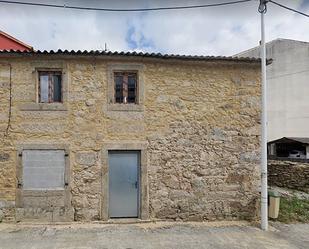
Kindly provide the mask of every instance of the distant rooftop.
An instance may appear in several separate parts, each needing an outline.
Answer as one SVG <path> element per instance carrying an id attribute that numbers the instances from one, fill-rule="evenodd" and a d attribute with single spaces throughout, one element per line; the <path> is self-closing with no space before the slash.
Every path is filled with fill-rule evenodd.
<path id="1" fill-rule="evenodd" d="M 10 35 L 0 30 L 0 51 L 3 50 L 9 50 L 11 49 L 25 51 L 33 51 L 33 47 L 32 47 Z"/>
<path id="2" fill-rule="evenodd" d="M 273 40 L 272 40 L 266 43 L 266 47 L 267 46 L 274 43 L 280 42 L 284 42 L 299 43 L 305 45 L 309 45 L 309 42 L 305 41 L 293 40 L 294 39 L 278 38 Z M 236 56 L 242 56 L 242 55 L 250 52 L 255 50 L 259 48 L 259 46 L 255 46 L 255 47 L 242 51 L 234 55 L 234 56 L 238 57 Z"/>
<path id="3" fill-rule="evenodd" d="M 305 144 L 309 144 L 309 137 L 284 137 L 279 139 L 278 139 L 268 142 L 269 143 L 284 143 L 297 142 Z"/>

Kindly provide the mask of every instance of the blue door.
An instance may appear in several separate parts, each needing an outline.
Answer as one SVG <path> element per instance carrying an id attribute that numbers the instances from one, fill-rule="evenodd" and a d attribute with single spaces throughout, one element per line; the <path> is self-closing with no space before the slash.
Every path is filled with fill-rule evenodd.
<path id="1" fill-rule="evenodd" d="M 139 195 L 139 175 L 140 153 L 137 151 L 110 151 L 109 154 L 109 218 L 115 218 L 138 217 Z"/>

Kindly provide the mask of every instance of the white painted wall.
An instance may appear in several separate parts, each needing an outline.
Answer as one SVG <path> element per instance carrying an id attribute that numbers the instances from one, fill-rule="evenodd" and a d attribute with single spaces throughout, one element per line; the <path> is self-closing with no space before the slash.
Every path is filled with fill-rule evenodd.
<path id="1" fill-rule="evenodd" d="M 267 98 L 268 104 L 268 142 L 283 137 L 309 137 L 309 42 L 305 42 L 283 39 L 278 39 L 271 42 L 267 43 L 267 58 L 273 58 L 272 64 L 267 66 L 268 92 Z M 242 52 L 236 55 L 246 57 L 259 57 L 259 48 L 258 47 Z"/>

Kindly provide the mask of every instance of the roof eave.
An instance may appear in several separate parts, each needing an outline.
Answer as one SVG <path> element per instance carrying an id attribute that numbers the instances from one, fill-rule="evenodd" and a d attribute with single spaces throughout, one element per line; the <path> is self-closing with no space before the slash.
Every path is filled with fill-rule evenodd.
<path id="1" fill-rule="evenodd" d="M 0 55 L 16 56 L 39 55 L 67 55 L 74 56 L 78 55 L 85 56 L 105 56 L 118 57 L 116 56 L 125 57 L 147 58 L 168 59 L 184 60 L 203 61 L 221 61 L 240 62 L 257 63 L 261 63 L 259 58 L 242 57 L 210 56 L 199 56 L 171 54 L 152 53 L 132 52 L 122 52 L 100 51 L 96 50 L 86 51 L 77 50 L 79 51 L 70 50 L 72 51 L 64 50 L 60 50 L 54 51 L 52 50 L 48 51 L 46 50 L 42 51 L 38 50 L 36 51 L 32 50 L 32 51 L 8 50 L 1 50 Z"/>

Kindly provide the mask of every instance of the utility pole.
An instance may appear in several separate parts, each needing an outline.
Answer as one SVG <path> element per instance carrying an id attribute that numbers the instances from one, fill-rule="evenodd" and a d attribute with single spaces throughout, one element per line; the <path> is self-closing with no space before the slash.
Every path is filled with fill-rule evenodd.
<path id="1" fill-rule="evenodd" d="M 268 198 L 267 175 L 267 90 L 266 67 L 266 56 L 265 33 L 265 28 L 264 17 L 267 11 L 267 4 L 268 0 L 260 0 L 259 11 L 261 15 L 261 43 L 260 47 L 261 61 L 262 83 L 262 118 L 261 123 L 262 127 L 261 146 L 261 205 L 261 229 L 267 231 L 268 229 Z"/>

